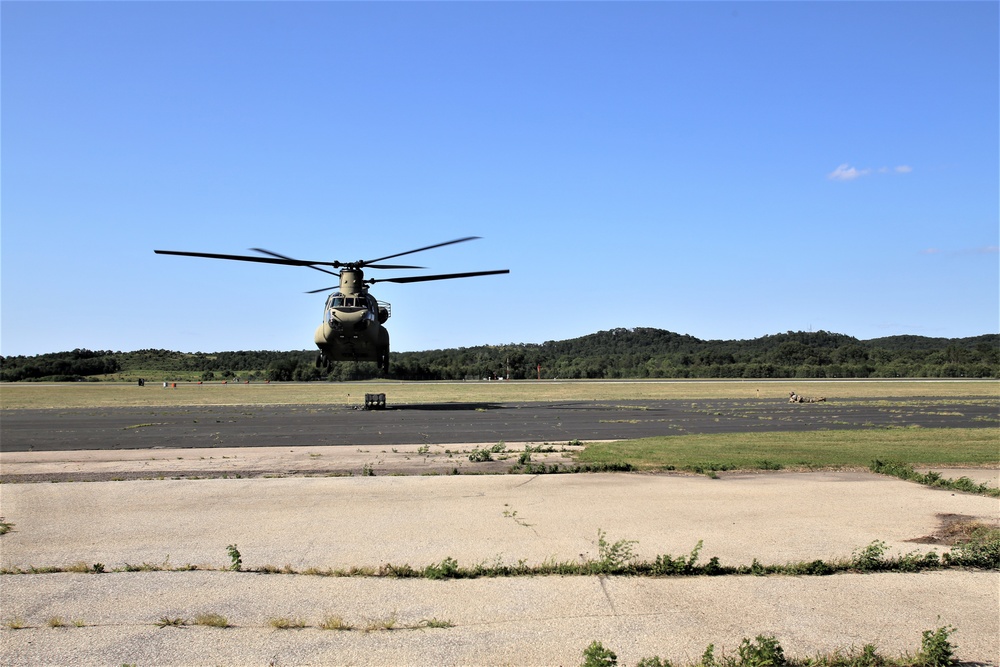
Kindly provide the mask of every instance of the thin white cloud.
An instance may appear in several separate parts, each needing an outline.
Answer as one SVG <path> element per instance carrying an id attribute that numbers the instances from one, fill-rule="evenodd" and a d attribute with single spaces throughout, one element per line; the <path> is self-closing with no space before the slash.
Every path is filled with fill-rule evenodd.
<path id="1" fill-rule="evenodd" d="M 839 166 L 832 172 L 827 175 L 830 180 L 843 181 L 851 181 L 868 174 L 871 170 L 859 170 L 846 163 Z"/>
<path id="2" fill-rule="evenodd" d="M 964 248 L 953 250 L 944 250 L 934 247 L 928 248 L 920 251 L 920 254 L 929 255 L 936 255 L 940 254 L 950 256 L 985 255 L 1000 253 L 1000 246 L 992 245 L 984 246 L 970 248 Z"/>
<path id="3" fill-rule="evenodd" d="M 830 180 L 845 182 L 852 181 L 862 177 L 867 176 L 873 173 L 887 174 L 891 173 L 904 174 L 912 173 L 912 167 L 905 165 L 900 165 L 893 168 L 885 167 L 881 167 L 876 170 L 869 168 L 858 169 L 846 163 L 840 165 L 826 176 Z"/>

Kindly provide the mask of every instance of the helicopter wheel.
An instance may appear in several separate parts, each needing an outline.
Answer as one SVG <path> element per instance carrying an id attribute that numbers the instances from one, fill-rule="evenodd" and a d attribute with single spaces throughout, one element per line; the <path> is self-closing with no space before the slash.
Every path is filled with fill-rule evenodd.
<path id="1" fill-rule="evenodd" d="M 388 348 L 380 348 L 378 355 L 378 368 L 383 376 L 388 376 L 389 372 L 389 353 Z"/>

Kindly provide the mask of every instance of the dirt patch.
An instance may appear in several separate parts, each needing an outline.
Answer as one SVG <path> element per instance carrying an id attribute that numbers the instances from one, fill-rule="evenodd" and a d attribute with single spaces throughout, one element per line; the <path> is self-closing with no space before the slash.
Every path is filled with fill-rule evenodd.
<path id="1" fill-rule="evenodd" d="M 984 528 L 1000 528 L 1000 520 L 983 521 L 981 517 L 977 517 L 961 514 L 941 513 L 936 515 L 939 525 L 933 534 L 913 539 L 908 541 L 913 543 L 952 546 L 969 542 L 975 532 Z"/>

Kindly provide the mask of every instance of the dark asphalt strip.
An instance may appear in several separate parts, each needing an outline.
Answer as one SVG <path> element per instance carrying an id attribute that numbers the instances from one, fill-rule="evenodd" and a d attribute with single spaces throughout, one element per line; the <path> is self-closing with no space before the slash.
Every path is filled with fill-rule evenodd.
<path id="1" fill-rule="evenodd" d="M 919 401 L 886 399 L 868 402 L 856 400 L 810 404 L 790 404 L 781 400 L 686 400 L 538 403 L 389 405 L 386 410 L 365 411 L 343 406 L 192 406 L 188 407 L 7 410 L 0 413 L 0 448 L 1 452 L 283 446 L 343 446 L 509 442 L 539 442 L 562 443 L 574 440 L 609 440 L 700 433 L 803 431 L 897 427 L 954 428 L 994 427 L 998 425 L 998 399 L 923 399 Z"/>

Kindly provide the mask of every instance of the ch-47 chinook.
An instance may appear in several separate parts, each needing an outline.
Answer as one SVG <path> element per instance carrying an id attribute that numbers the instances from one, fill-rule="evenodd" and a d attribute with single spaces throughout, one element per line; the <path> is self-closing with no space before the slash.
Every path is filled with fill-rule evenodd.
<path id="1" fill-rule="evenodd" d="M 251 249 L 266 257 L 160 250 L 153 250 L 158 254 L 187 256 L 307 267 L 339 277 L 339 287 L 329 287 L 305 292 L 311 294 L 335 290 L 327 298 L 321 323 L 315 331 L 314 340 L 321 353 L 317 357 L 317 366 L 329 368 L 331 361 L 375 361 L 381 372 L 387 374 L 389 369 L 390 335 L 383 325 L 391 315 L 390 304 L 377 300 L 369 293 L 368 286 L 377 282 L 409 283 L 510 273 L 508 269 L 487 271 L 374 279 L 365 279 L 363 269 L 420 269 L 424 267 L 380 263 L 386 260 L 480 238 L 466 237 L 378 258 L 353 262 L 300 260 L 257 248 Z M 331 267 L 340 271 L 331 271 L 323 267 Z"/>

